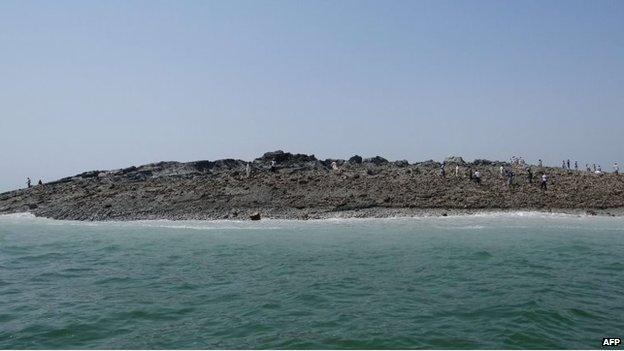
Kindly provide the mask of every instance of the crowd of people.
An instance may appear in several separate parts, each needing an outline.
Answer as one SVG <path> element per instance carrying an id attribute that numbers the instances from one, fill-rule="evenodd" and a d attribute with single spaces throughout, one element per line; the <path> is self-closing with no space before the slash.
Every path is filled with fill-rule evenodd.
<path id="1" fill-rule="evenodd" d="M 514 184 L 515 175 L 514 168 L 522 170 L 525 170 L 527 182 L 532 185 L 534 178 L 533 168 L 525 162 L 523 158 L 514 156 L 512 156 L 510 160 L 510 166 L 506 167 L 502 165 L 499 166 L 499 174 L 501 178 L 506 180 L 507 185 L 511 188 Z M 543 162 L 540 158 L 538 161 L 538 168 L 541 172 L 541 176 L 539 177 L 540 187 L 543 191 L 547 190 L 550 177 L 545 171 L 543 166 Z M 469 179 L 473 181 L 477 184 L 481 184 L 482 173 L 478 170 L 474 171 L 469 166 L 467 170 Z M 562 161 L 562 169 L 571 171 L 573 166 L 575 171 L 578 171 L 578 161 L 575 160 L 572 164 L 569 159 Z M 588 173 L 599 175 L 604 174 L 600 165 L 593 164 L 593 169 L 586 163 L 586 169 Z M 446 163 L 442 162 L 440 169 L 440 177 L 446 177 Z M 613 173 L 618 176 L 619 173 L 619 165 L 616 161 L 613 165 Z M 455 165 L 455 177 L 459 177 L 460 173 L 459 165 Z"/>
<path id="2" fill-rule="evenodd" d="M 600 175 L 604 173 L 601 166 L 594 163 L 590 166 L 587 162 L 585 168 L 587 173 L 592 173 Z M 575 159 L 573 169 L 571 166 L 570 160 L 562 160 L 562 169 L 566 170 L 570 170 L 579 171 L 578 163 Z M 619 166 L 618 162 L 613 162 L 613 173 L 617 175 L 619 172 Z"/>

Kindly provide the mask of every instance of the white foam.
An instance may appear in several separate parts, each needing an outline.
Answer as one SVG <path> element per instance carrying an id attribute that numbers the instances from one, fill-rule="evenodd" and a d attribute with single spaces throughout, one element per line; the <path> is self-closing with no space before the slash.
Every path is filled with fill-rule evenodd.
<path id="1" fill-rule="evenodd" d="M 238 220 L 165 220 L 105 221 L 91 221 L 59 220 L 37 217 L 29 212 L 0 215 L 0 223 L 26 224 L 65 225 L 95 227 L 103 226 L 120 227 L 139 227 L 200 230 L 260 230 L 303 229 L 315 226 L 351 226 L 385 224 L 403 224 L 420 223 L 430 225 L 434 227 L 455 230 L 480 230 L 490 226 L 500 225 L 502 221 L 506 221 L 505 228 L 519 228 L 536 224 L 534 220 L 545 221 L 548 226 L 567 225 L 571 228 L 576 228 L 577 221 L 586 222 L 591 221 L 620 222 L 624 221 L 624 217 L 591 216 L 582 214 L 530 211 L 484 211 L 470 214 L 453 214 L 446 216 L 441 216 L 435 213 L 426 214 L 422 216 L 402 216 L 379 218 L 370 218 L 335 217 L 323 219 L 300 220 L 294 219 L 275 219 L 267 218 L 260 221 Z M 561 223 L 562 219 L 566 224 Z"/>
<path id="2" fill-rule="evenodd" d="M 23 212 L 21 213 L 16 213 L 4 214 L 0 214 L 0 219 L 22 219 L 27 218 L 32 219 L 37 218 L 35 215 L 29 212 Z"/>

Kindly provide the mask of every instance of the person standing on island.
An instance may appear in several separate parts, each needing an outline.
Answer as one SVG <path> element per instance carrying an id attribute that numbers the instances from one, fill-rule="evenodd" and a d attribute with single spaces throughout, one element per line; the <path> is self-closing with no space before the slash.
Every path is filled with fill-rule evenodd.
<path id="1" fill-rule="evenodd" d="M 446 173 L 445 171 L 445 167 L 444 162 L 441 166 L 440 172 L 440 176 L 443 178 L 445 178 Z"/>
<path id="2" fill-rule="evenodd" d="M 562 169 L 566 169 L 566 166 L 565 161 L 566 160 L 562 161 Z"/>
<path id="3" fill-rule="evenodd" d="M 593 171 L 596 172 L 597 168 L 596 170 L 596 165 L 594 162 L 593 167 Z"/>
<path id="4" fill-rule="evenodd" d="M 31 180 L 28 176 L 27 179 L 27 188 L 31 188 Z"/>
<path id="5" fill-rule="evenodd" d="M 567 163 L 567 169 L 571 169 L 570 166 L 570 161 L 568 158 L 566 165 Z"/>
<path id="6" fill-rule="evenodd" d="M 578 163 L 575 159 L 574 164 L 575 170 L 578 171 Z"/>
<path id="7" fill-rule="evenodd" d="M 508 187 L 512 187 L 513 186 L 513 182 L 514 174 L 512 170 L 507 170 L 506 173 L 506 175 L 508 183 Z"/>
<path id="8" fill-rule="evenodd" d="M 481 183 L 481 172 L 477 170 L 474 174 L 474 178 L 476 183 L 479 184 Z"/>
<path id="9" fill-rule="evenodd" d="M 456 165 L 455 170 L 455 176 L 456 178 L 459 177 L 459 165 Z"/>
<path id="10" fill-rule="evenodd" d="M 591 173 L 591 169 L 589 165 L 590 164 L 586 164 L 586 171 L 589 173 Z"/>
<path id="11" fill-rule="evenodd" d="M 532 171 L 530 167 L 527 167 L 527 179 L 530 184 L 532 184 L 533 176 L 533 175 Z"/>
<path id="12" fill-rule="evenodd" d="M 333 171 L 338 172 L 339 170 L 339 168 L 336 161 L 332 161 L 331 166 Z"/>
<path id="13" fill-rule="evenodd" d="M 499 173 L 502 179 L 503 177 L 504 179 L 505 174 L 505 170 L 503 166 L 501 165 L 499 168 Z"/>
<path id="14" fill-rule="evenodd" d="M 547 185 L 548 177 L 544 172 L 541 177 L 541 181 L 540 188 L 545 191 L 547 190 Z"/>
<path id="15" fill-rule="evenodd" d="M 543 163 L 541 159 L 538 160 L 538 165 L 539 167 L 543 167 Z"/>
<path id="16" fill-rule="evenodd" d="M 250 163 L 247 163 L 245 169 L 246 177 L 249 178 L 250 178 L 251 174 L 251 170 Z"/>
<path id="17" fill-rule="evenodd" d="M 41 186 L 43 185 L 43 183 L 41 179 L 38 181 L 38 185 Z"/>
<path id="18" fill-rule="evenodd" d="M 618 162 L 615 162 L 613 166 L 614 170 L 614 174 L 618 175 L 619 173 L 619 167 Z"/>

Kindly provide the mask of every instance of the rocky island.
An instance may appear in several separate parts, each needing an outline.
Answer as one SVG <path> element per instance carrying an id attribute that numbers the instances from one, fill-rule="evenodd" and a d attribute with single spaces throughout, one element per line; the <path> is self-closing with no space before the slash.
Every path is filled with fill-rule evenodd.
<path id="1" fill-rule="evenodd" d="M 441 215 L 487 211 L 530 210 L 613 215 L 622 215 L 624 206 L 624 176 L 615 174 L 598 174 L 557 168 L 531 166 L 484 160 L 465 161 L 460 157 L 450 157 L 445 162 L 446 176 L 441 175 L 441 163 L 432 160 L 411 164 L 406 161 L 389 161 L 381 157 L 365 158 L 354 156 L 348 160 L 333 159 L 319 160 L 315 156 L 277 151 L 267 153 L 251 162 L 233 159 L 189 162 L 162 162 L 110 171 L 91 171 L 44 184 L 0 194 L 0 214 L 30 212 L 35 215 L 57 219 L 88 220 L 197 219 L 258 219 L 262 217 L 297 219 L 340 217 L 372 217 L 411 216 L 428 214 Z M 514 172 L 513 185 L 499 173 L 501 166 Z M 549 174 L 548 190 L 540 189 L 539 176 L 543 173 Z M 483 176 L 480 184 L 474 183 L 471 174 L 478 170 Z M 528 168 L 536 175 L 531 183 L 528 177 Z"/>

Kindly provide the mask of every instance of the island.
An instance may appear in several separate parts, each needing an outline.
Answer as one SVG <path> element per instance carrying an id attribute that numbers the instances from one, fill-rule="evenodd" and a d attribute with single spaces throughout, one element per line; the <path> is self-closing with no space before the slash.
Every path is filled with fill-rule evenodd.
<path id="1" fill-rule="evenodd" d="M 139 220 L 158 219 L 181 220 L 210 220 L 221 219 L 244 220 L 266 218 L 295 219 L 311 219 L 355 217 L 387 217 L 466 214 L 488 211 L 537 211 L 619 216 L 624 213 L 624 176 L 612 173 L 597 174 L 592 172 L 480 159 L 468 163 L 460 157 L 449 157 L 443 162 L 429 161 L 414 163 L 404 161 L 389 161 L 380 156 L 365 158 L 356 155 L 347 160 L 337 159 L 321 160 L 312 155 L 275 151 L 249 162 L 236 159 L 188 162 L 161 162 L 115 170 L 87 172 L 29 188 L 0 193 L 0 214 L 29 212 L 37 216 L 59 219 L 97 221 L 104 220 Z M 546 174 L 548 179 L 547 190 L 541 189 L 541 175 Z M 513 172 L 512 182 L 500 169 Z M 475 182 L 474 174 L 477 170 L 481 176 L 481 182 Z M 529 180 L 529 170 L 534 176 Z"/>

